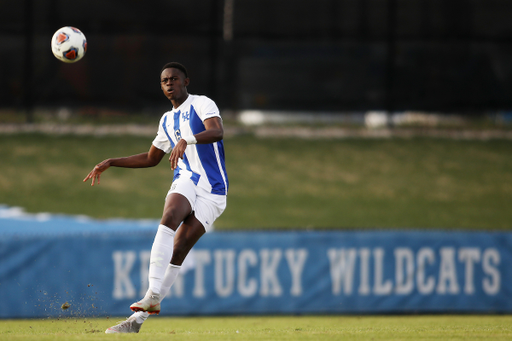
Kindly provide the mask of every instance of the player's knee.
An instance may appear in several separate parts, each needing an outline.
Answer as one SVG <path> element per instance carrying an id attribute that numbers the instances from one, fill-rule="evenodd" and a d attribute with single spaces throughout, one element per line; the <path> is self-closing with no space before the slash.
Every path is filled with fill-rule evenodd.
<path id="1" fill-rule="evenodd" d="M 169 209 L 164 212 L 164 213 L 162 217 L 161 224 L 166 226 L 174 230 L 178 227 L 182 220 L 182 218 L 178 216 L 178 212 L 175 212 L 177 211 L 173 209 Z"/>

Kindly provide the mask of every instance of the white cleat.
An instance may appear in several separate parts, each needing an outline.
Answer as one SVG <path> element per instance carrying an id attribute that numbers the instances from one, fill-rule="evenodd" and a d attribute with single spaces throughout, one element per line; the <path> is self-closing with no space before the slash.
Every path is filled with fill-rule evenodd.
<path id="1" fill-rule="evenodd" d="M 130 308 L 133 311 L 142 311 L 147 312 L 150 314 L 159 314 L 160 312 L 160 294 L 153 294 L 150 290 L 147 295 L 141 300 L 131 305 Z"/>
<path id="2" fill-rule="evenodd" d="M 142 323 L 137 323 L 135 317 L 129 317 L 128 319 L 112 327 L 108 328 L 105 332 L 106 333 L 139 333 L 139 331 L 142 325 Z"/>

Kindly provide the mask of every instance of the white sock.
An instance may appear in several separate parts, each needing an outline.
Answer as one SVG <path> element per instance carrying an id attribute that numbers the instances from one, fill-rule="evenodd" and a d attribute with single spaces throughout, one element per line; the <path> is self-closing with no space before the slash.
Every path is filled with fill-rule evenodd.
<path id="1" fill-rule="evenodd" d="M 164 299 L 169 292 L 171 287 L 178 275 L 181 268 L 181 266 L 173 265 L 174 264 L 169 264 L 166 270 L 160 291 L 160 303 Z M 131 317 L 135 317 L 137 323 L 142 323 L 150 316 L 148 312 L 139 311 L 132 314 Z"/>
<path id="2" fill-rule="evenodd" d="M 172 264 L 169 264 L 166 271 L 163 282 L 162 283 L 160 293 L 160 301 L 162 301 L 169 292 L 171 287 L 175 281 L 180 271 L 181 267 L 181 266 L 176 265 Z"/>
<path id="3" fill-rule="evenodd" d="M 151 250 L 149 272 L 149 289 L 156 294 L 160 294 L 162 284 L 166 271 L 171 259 L 173 251 L 174 237 L 175 233 L 172 229 L 160 224 Z"/>
<path id="4" fill-rule="evenodd" d="M 136 322 L 140 324 L 142 323 L 150 316 L 148 312 L 139 311 L 134 313 L 129 317 L 134 317 L 136 318 Z"/>

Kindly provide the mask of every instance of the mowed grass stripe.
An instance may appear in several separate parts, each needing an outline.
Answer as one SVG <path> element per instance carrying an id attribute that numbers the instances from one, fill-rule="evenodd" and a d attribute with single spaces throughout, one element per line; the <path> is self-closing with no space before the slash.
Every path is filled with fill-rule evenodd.
<path id="1" fill-rule="evenodd" d="M 140 333 L 119 335 L 104 334 L 104 330 L 117 322 L 117 318 L 75 318 L 16 320 L 0 320 L 0 335 L 3 339 L 14 340 L 138 340 L 147 338 L 153 341 L 168 340 L 253 340 L 462 340 L 509 340 L 512 336 L 512 316 L 474 315 L 461 316 L 457 315 L 419 315 L 417 316 L 309 316 L 211 317 L 193 317 L 189 318 L 151 317 L 143 326 Z"/>
<path id="2" fill-rule="evenodd" d="M 225 139 L 225 145 L 230 186 L 227 209 L 216 223 L 218 230 L 277 228 L 282 229 L 365 228 L 418 228 L 488 230 L 512 230 L 512 140 L 473 141 L 423 138 L 411 139 L 354 139 L 336 140 L 260 139 L 253 136 L 239 136 Z M 128 136 L 53 136 L 38 134 L 0 135 L 0 203 L 24 207 L 30 212 L 46 212 L 87 215 L 98 218 L 159 218 L 172 177 L 167 160 L 153 169 L 110 169 L 102 175 L 100 186 L 92 188 L 81 181 L 95 164 L 108 157 L 125 156 L 148 151 L 152 138 Z"/>

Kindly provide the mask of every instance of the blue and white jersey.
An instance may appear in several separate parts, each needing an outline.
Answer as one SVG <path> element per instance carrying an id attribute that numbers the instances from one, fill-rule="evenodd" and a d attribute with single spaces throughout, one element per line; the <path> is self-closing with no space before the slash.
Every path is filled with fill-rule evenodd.
<path id="1" fill-rule="evenodd" d="M 196 144 L 188 145 L 185 151 L 183 159 L 179 159 L 178 166 L 174 171 L 174 180 L 181 177 L 188 177 L 198 186 L 214 194 L 227 195 L 228 187 L 228 180 L 225 165 L 225 160 L 223 140 L 209 144 Z M 206 96 L 202 96 L 189 94 L 187 100 L 179 107 L 165 113 L 160 120 L 158 132 L 156 137 L 153 141 L 153 145 L 166 153 L 170 153 L 172 149 L 182 137 L 194 135 L 206 130 L 203 121 L 213 117 L 220 117 L 219 109 L 214 102 Z"/>

